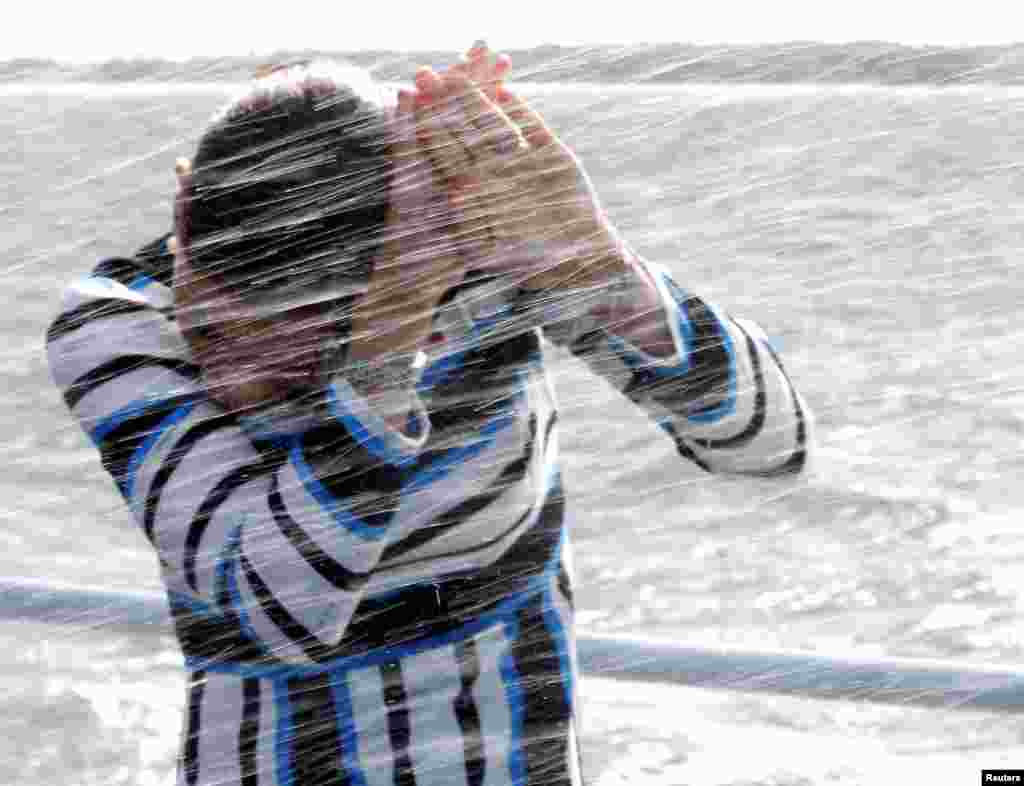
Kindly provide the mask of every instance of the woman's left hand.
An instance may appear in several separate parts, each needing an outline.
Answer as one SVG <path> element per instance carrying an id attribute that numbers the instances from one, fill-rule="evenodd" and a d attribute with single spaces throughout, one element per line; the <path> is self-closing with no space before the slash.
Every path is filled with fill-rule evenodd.
<path id="1" fill-rule="evenodd" d="M 626 252 L 601 207 L 596 192 L 574 152 L 552 132 L 538 112 L 499 82 L 492 91 L 493 97 L 463 69 L 451 69 L 443 76 L 421 72 L 416 83 L 432 111 L 421 111 L 421 124 L 444 122 L 448 137 L 461 147 L 457 155 L 441 150 L 428 151 L 459 196 L 460 234 L 473 257 L 470 266 L 514 277 L 523 288 L 534 289 L 595 287 L 624 272 Z"/>

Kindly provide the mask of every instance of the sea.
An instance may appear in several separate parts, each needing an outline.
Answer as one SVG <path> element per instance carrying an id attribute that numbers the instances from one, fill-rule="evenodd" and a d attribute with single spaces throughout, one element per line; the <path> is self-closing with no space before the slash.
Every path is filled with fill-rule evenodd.
<path id="1" fill-rule="evenodd" d="M 817 457 L 814 475 L 787 491 L 705 475 L 680 458 L 647 418 L 575 361 L 552 349 L 550 366 L 563 412 L 561 446 L 572 513 L 580 630 L 738 648 L 784 648 L 828 654 L 925 657 L 1010 666 L 1024 663 L 1024 282 L 1024 88 L 992 85 L 693 84 L 621 85 L 530 83 L 519 86 L 583 160 L 615 225 L 642 256 L 667 265 L 680 285 L 764 326 L 817 419 Z M 0 574 L 128 591 L 160 589 L 156 560 L 48 377 L 43 338 L 65 284 L 106 256 L 127 254 L 170 227 L 174 159 L 190 153 L 206 120 L 237 86 L 217 83 L 51 84 L 27 81 L 0 84 L 0 367 L 4 381 L 0 399 Z M 755 695 L 585 677 L 582 682 L 584 768 L 591 786 L 880 786 L 891 783 L 974 784 L 983 768 L 1024 767 L 1024 717 Z M 184 692 L 182 662 L 171 637 L 96 626 L 53 626 L 27 622 L 0 622 L 0 786 L 164 786 L 173 782 Z"/>

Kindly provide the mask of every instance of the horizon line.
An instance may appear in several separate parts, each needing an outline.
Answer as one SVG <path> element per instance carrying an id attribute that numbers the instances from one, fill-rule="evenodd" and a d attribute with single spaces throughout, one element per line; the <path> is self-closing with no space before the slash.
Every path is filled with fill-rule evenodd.
<path id="1" fill-rule="evenodd" d="M 553 49 L 586 50 L 634 48 L 639 49 L 651 49 L 676 46 L 706 49 L 751 49 L 777 47 L 833 47 L 876 46 L 896 49 L 945 51 L 1010 49 L 1024 47 L 1024 39 L 1000 43 L 979 43 L 957 44 L 920 42 L 910 43 L 884 39 L 854 39 L 839 41 L 794 38 L 769 41 L 748 42 L 734 41 L 702 42 L 686 41 L 649 41 L 625 43 L 609 41 L 581 43 L 546 42 L 538 44 L 502 47 L 498 51 L 511 53 Z M 94 65 L 119 61 L 163 61 L 177 63 L 206 59 L 246 59 L 304 53 L 328 55 L 359 55 L 382 54 L 414 55 L 421 54 L 461 54 L 458 47 L 402 48 L 385 47 L 343 48 L 332 49 L 317 47 L 279 47 L 274 49 L 254 50 L 247 53 L 221 53 L 197 52 L 184 55 L 168 54 L 116 53 L 91 56 L 38 53 L 16 55 L 0 59 L 0 63 L 23 61 L 41 61 L 64 65 Z"/>

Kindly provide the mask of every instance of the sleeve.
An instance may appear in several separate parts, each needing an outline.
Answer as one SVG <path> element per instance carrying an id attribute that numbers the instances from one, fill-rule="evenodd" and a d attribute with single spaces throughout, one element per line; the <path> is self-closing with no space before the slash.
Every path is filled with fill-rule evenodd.
<path id="1" fill-rule="evenodd" d="M 732 318 L 715 305 L 680 289 L 663 266 L 644 263 L 657 285 L 661 304 L 673 337 L 675 352 L 667 358 L 648 356 L 615 333 L 614 325 L 600 324 L 591 316 L 596 309 L 578 309 L 571 319 L 546 323 L 545 335 L 565 347 L 640 407 L 673 439 L 680 454 L 708 472 L 766 478 L 791 478 L 809 471 L 813 437 L 813 417 L 762 329 L 750 321 Z"/>
<path id="2" fill-rule="evenodd" d="M 268 462 L 238 420 L 204 396 L 199 371 L 189 360 L 189 349 L 169 318 L 153 305 L 154 297 L 104 275 L 94 275 L 72 284 L 65 293 L 63 311 L 48 330 L 47 343 L 50 371 L 73 415 L 99 450 L 102 461 L 158 555 L 168 589 L 238 621 L 248 635 L 277 657 L 298 662 L 311 662 L 342 637 L 369 576 L 385 549 L 404 474 L 426 441 L 430 426 L 425 411 L 413 412 L 408 435 L 389 428 L 382 417 L 342 379 L 330 386 L 326 415 L 305 428 L 279 434 L 275 461 Z"/>

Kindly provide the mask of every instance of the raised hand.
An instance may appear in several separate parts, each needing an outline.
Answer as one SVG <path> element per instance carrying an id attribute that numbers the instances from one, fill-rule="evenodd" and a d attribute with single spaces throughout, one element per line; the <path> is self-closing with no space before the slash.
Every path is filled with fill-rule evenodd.
<path id="1" fill-rule="evenodd" d="M 427 151 L 449 185 L 454 185 L 460 194 L 461 233 L 471 251 L 471 265 L 516 277 L 526 289 L 592 287 L 623 271 L 624 248 L 605 215 L 591 183 L 577 158 L 527 102 L 499 84 L 492 98 L 460 68 L 444 75 L 421 74 L 417 83 L 424 85 L 431 101 L 431 115 L 418 117 L 420 127 L 451 140 L 447 145 Z"/>
<path id="2" fill-rule="evenodd" d="M 416 84 L 424 104 L 442 95 L 445 89 L 444 80 L 456 76 L 465 78 L 482 89 L 491 100 L 496 100 L 504 85 L 504 81 L 511 69 L 512 61 L 507 54 L 494 54 L 483 40 L 477 40 L 463 56 L 462 61 L 438 72 L 424 66 L 417 71 Z"/>
<path id="3" fill-rule="evenodd" d="M 439 74 L 428 68 L 419 69 L 415 91 L 400 90 L 394 118 L 395 139 L 392 148 L 393 172 L 388 223 L 382 248 L 375 265 L 368 295 L 354 310 L 349 359 L 367 359 L 394 352 L 410 352 L 422 347 L 431 328 L 432 313 L 444 292 L 462 281 L 475 237 L 471 220 L 465 214 L 466 189 L 471 186 L 471 176 L 445 178 L 445 172 L 467 171 L 472 163 L 442 116 L 443 104 L 437 100 L 445 91 L 445 78 L 471 80 L 496 97 L 512 64 L 507 55 L 494 56 L 484 42 L 478 42 L 468 50 L 462 61 Z M 445 161 L 446 171 L 437 165 Z"/>
<path id="4" fill-rule="evenodd" d="M 416 116 L 428 110 L 416 110 L 416 92 L 402 90 L 399 94 L 393 121 L 394 135 L 391 151 L 393 170 L 390 189 L 388 218 L 381 250 L 376 258 L 367 294 L 354 310 L 349 358 L 355 360 L 369 359 L 383 354 L 419 351 L 430 332 L 433 312 L 444 292 L 460 282 L 465 273 L 465 260 L 460 253 L 459 238 L 455 236 L 452 203 L 458 200 L 458 189 L 442 181 L 440 172 L 426 155 L 427 149 L 452 149 L 444 128 L 416 130 Z"/>

